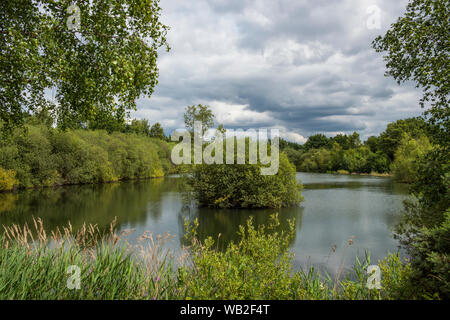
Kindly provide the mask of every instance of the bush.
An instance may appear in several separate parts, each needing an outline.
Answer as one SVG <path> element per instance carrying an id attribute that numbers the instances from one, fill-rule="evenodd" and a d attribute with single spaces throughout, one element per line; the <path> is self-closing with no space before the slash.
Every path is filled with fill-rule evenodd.
<path id="1" fill-rule="evenodd" d="M 357 258 L 353 268 L 353 273 L 349 273 L 345 280 L 340 281 L 340 288 L 334 292 L 336 298 L 348 300 L 365 300 L 380 299 L 387 300 L 410 299 L 416 299 L 421 297 L 417 289 L 411 285 L 412 268 L 410 263 L 402 261 L 398 253 L 394 254 L 388 254 L 383 260 L 379 261 L 377 265 L 380 269 L 381 275 L 380 283 L 381 289 L 369 289 L 367 286 L 368 277 L 367 270 L 368 266 L 373 264 L 370 261 L 370 254 L 366 253 L 366 257 L 363 263 Z"/>
<path id="2" fill-rule="evenodd" d="M 450 208 L 444 214 L 445 220 L 438 226 L 431 228 L 422 228 L 420 232 L 415 238 L 410 251 L 413 258 L 412 263 L 414 271 L 412 279 L 413 284 L 417 284 L 425 291 L 423 295 L 427 298 L 438 298 L 447 300 L 450 299 L 450 259 L 449 255 L 450 249 Z"/>
<path id="3" fill-rule="evenodd" d="M 296 150 L 290 147 L 288 147 L 283 150 L 283 151 L 287 156 L 289 160 L 295 167 L 297 171 L 300 171 L 300 169 L 302 161 L 301 156 L 302 158 L 302 151 Z"/>
<path id="4" fill-rule="evenodd" d="M 289 233 L 279 233 L 275 231 L 279 224 L 277 215 L 273 215 L 270 224 L 266 227 L 260 226 L 256 229 L 253 224 L 252 218 L 248 220 L 246 227 L 240 225 L 240 232 L 241 239 L 238 244 L 231 243 L 224 252 L 214 249 L 214 240 L 210 237 L 201 243 L 196 240 L 196 228 L 199 222 L 194 222 L 194 226 L 190 227 L 186 222 L 187 236 L 191 241 L 193 268 L 181 267 L 178 271 L 179 287 L 186 288 L 184 292 L 184 298 L 199 299 L 296 299 L 304 295 L 299 274 L 293 277 L 292 266 L 292 254 L 288 250 L 288 244 L 295 231 L 294 221 L 290 222 Z"/>
<path id="5" fill-rule="evenodd" d="M 330 164 L 332 154 L 330 150 L 322 148 L 323 149 L 312 149 L 305 153 L 301 157 L 301 164 L 299 167 L 300 171 L 305 172 L 319 172 L 323 173 L 327 172 Z"/>
<path id="6" fill-rule="evenodd" d="M 298 204 L 303 199 L 300 192 L 302 187 L 296 180 L 296 169 L 289 161 L 285 154 L 281 153 L 279 157 L 279 169 L 277 173 L 273 175 L 262 175 L 260 171 L 262 164 L 207 164 L 195 165 L 191 176 L 188 181 L 193 190 L 193 196 L 197 201 L 200 206 L 223 208 L 263 208 L 265 207 L 276 208 Z"/>
<path id="7" fill-rule="evenodd" d="M 4 170 L 4 169 L 0 167 L 0 191 L 8 191 L 13 189 L 18 183 L 18 182 L 15 178 L 16 172 L 13 170 Z"/>
<path id="8" fill-rule="evenodd" d="M 59 176 L 55 166 L 55 160 L 52 154 L 52 146 L 49 140 L 49 129 L 43 126 L 28 126 L 26 131 L 16 130 L 10 138 L 0 143 L 0 166 L 7 169 L 13 169 L 16 173 L 16 177 L 19 182 L 18 186 L 22 188 L 27 188 L 37 186 L 46 186 L 51 185 L 58 181 Z"/>
<path id="9" fill-rule="evenodd" d="M 160 177 L 173 170 L 170 161 L 170 149 L 168 143 L 158 139 L 132 133 L 117 133 L 109 134 L 103 130 L 69 130 L 64 132 L 59 130 L 40 125 L 35 126 L 28 126 L 26 131 L 17 129 L 9 139 L 0 142 L 0 167 L 15 171 L 19 187 L 25 188 L 69 184 L 78 184 L 108 182 L 120 180 Z"/>
<path id="10" fill-rule="evenodd" d="M 414 139 L 407 135 L 404 135 L 398 148 L 395 154 L 395 159 L 391 166 L 394 177 L 397 181 L 402 182 L 410 183 L 414 182 L 418 174 L 419 164 L 419 160 L 427 153 L 433 148 L 425 136 L 419 137 L 421 138 Z"/>

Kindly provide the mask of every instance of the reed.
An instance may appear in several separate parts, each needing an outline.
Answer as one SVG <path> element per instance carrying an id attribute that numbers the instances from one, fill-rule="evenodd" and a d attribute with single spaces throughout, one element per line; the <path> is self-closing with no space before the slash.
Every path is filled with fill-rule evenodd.
<path id="1" fill-rule="evenodd" d="M 33 219 L 33 227 L 14 225 L 5 227 L 0 242 L 0 299 L 322 299 L 393 299 L 406 296 L 410 299 L 415 295 L 404 295 L 411 271 L 410 265 L 402 263 L 397 255 L 391 255 L 379 264 L 387 284 L 380 291 L 366 288 L 367 275 L 365 269 L 370 262 L 370 255 L 363 261 L 357 260 L 352 274 L 343 278 L 343 268 L 341 267 L 336 278 L 321 274 L 312 266 L 302 271 L 293 271 L 293 257 L 288 248 L 290 233 L 266 233 L 272 226 L 254 228 L 252 220 L 240 228 L 241 242 L 228 245 L 225 251 L 214 249 L 212 238 L 201 243 L 196 236 L 196 225 L 186 223 L 187 235 L 190 235 L 191 244 L 177 259 L 165 244 L 174 238 L 168 234 L 155 236 L 149 232 L 144 232 L 133 246 L 126 239 L 135 230 L 125 230 L 118 233 L 115 227 L 116 219 L 112 221 L 109 230 L 101 232 L 97 225 L 84 225 L 75 232 L 70 223 L 66 226 L 47 232 L 41 219 Z M 72 274 L 68 273 L 70 266 L 78 266 L 80 273 L 80 289 L 70 289 L 67 284 Z M 278 225 L 277 216 L 274 215 L 273 227 Z"/>
<path id="2" fill-rule="evenodd" d="M 167 299 L 174 298 L 173 271 L 172 257 L 169 252 L 164 250 L 164 244 L 172 238 L 168 234 L 154 238 L 151 234 L 145 233 L 139 237 L 138 246 L 131 246 L 126 239 L 134 230 L 125 230 L 119 233 L 115 230 L 116 218 L 112 222 L 108 232 L 101 232 L 96 224 L 84 225 L 75 232 L 70 224 L 47 233 L 41 218 L 33 219 L 33 227 L 14 225 L 3 227 L 4 231 L 0 241 L 0 299 L 157 299 L 163 297 Z M 70 266 L 80 267 L 80 289 L 69 289 L 67 283 L 69 276 L 68 271 Z"/>

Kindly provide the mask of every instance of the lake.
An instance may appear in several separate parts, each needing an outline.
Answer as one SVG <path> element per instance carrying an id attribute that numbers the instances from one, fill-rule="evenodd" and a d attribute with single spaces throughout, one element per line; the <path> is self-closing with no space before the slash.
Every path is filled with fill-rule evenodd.
<path id="1" fill-rule="evenodd" d="M 302 194 L 305 200 L 299 207 L 257 210 L 230 210 L 199 208 L 183 205 L 183 181 L 179 177 L 171 176 L 159 179 L 96 185 L 69 186 L 0 194 L 0 225 L 21 224 L 28 223 L 31 227 L 33 217 L 41 217 L 47 230 L 51 230 L 57 226 L 67 225 L 68 220 L 76 230 L 85 222 L 97 224 L 100 229 L 107 230 L 111 221 L 117 216 L 117 230 L 134 229 L 134 233 L 130 237 L 131 243 L 146 230 L 156 235 L 168 232 L 175 237 L 167 244 L 177 255 L 183 245 L 184 219 L 199 218 L 199 235 L 201 239 L 210 235 L 217 240 L 220 232 L 219 245 L 221 248 L 230 241 L 238 239 L 237 233 L 239 225 L 244 224 L 251 215 L 257 224 L 268 222 L 270 213 L 278 212 L 283 227 L 287 226 L 287 219 L 296 218 L 296 233 L 290 249 L 295 253 L 294 263 L 295 269 L 312 265 L 333 274 L 341 268 L 348 269 L 354 263 L 356 255 L 363 258 L 365 251 L 370 251 L 373 264 L 387 254 L 398 250 L 398 242 L 392 238 L 391 229 L 396 223 L 401 215 L 404 200 L 408 197 L 407 186 L 395 183 L 391 178 L 383 177 L 304 173 L 298 173 L 297 178 L 302 181 L 304 188 Z"/>

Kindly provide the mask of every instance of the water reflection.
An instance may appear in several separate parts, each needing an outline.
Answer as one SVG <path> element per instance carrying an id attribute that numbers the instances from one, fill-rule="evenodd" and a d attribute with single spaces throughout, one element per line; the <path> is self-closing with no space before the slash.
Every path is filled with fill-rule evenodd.
<path id="1" fill-rule="evenodd" d="M 112 220 L 117 216 L 117 228 L 122 229 L 124 225 L 136 225 L 145 224 L 149 217 L 156 221 L 161 218 L 163 212 L 160 201 L 164 193 L 177 191 L 182 183 L 181 179 L 154 179 L 143 181 L 130 181 L 126 182 L 96 185 L 70 186 L 55 188 L 47 188 L 35 190 L 27 190 L 16 193 L 10 193 L 0 194 L 0 225 L 7 225 L 15 223 L 21 225 L 27 223 L 31 226 L 33 217 L 40 217 L 44 222 L 46 228 L 53 231 L 56 226 L 67 225 L 69 220 L 74 230 L 78 230 L 84 222 L 97 224 L 100 230 L 108 230 Z"/>
<path id="2" fill-rule="evenodd" d="M 283 208 L 278 210 L 270 209 L 221 209 L 199 208 L 189 208 L 181 211 L 178 217 L 179 229 L 184 230 L 184 219 L 192 221 L 197 217 L 199 222 L 198 235 L 200 240 L 203 240 L 210 236 L 217 242 L 220 233 L 220 239 L 218 243 L 220 249 L 224 249 L 225 246 L 232 241 L 237 242 L 240 238 L 238 234 L 240 225 L 246 225 L 248 219 L 252 216 L 255 227 L 262 225 L 268 225 L 270 221 L 270 215 L 274 213 L 278 213 L 280 225 L 275 231 L 288 230 L 288 220 L 295 220 L 296 228 L 296 233 L 300 232 L 302 228 L 302 219 L 304 207 L 294 207 L 290 208 Z M 183 232 L 180 240 L 182 244 L 186 245 Z M 295 241 L 295 237 L 291 241 L 292 245 Z"/>
<path id="3" fill-rule="evenodd" d="M 184 219 L 199 219 L 199 237 L 203 239 L 210 235 L 215 239 L 221 234 L 219 247 L 223 248 L 229 242 L 238 240 L 238 226 L 244 224 L 250 216 L 254 217 L 255 225 L 267 224 L 270 214 L 278 211 L 282 229 L 287 229 L 287 219 L 296 218 L 296 234 L 290 246 L 295 255 L 295 266 L 301 268 L 311 264 L 335 273 L 343 265 L 346 269 L 353 264 L 355 255 L 363 255 L 365 250 L 371 251 L 373 261 L 383 258 L 386 254 L 397 250 L 397 243 L 392 237 L 390 230 L 398 220 L 402 210 L 402 202 L 407 196 L 407 187 L 394 183 L 391 179 L 375 177 L 298 173 L 298 179 L 303 181 L 304 186 L 303 195 L 306 201 L 299 207 L 285 208 L 278 210 L 232 210 L 200 208 L 183 209 L 182 193 L 184 189 L 184 181 L 176 177 L 99 185 L 71 186 L 0 194 L 0 225 L 22 224 L 27 223 L 31 225 L 33 217 L 41 217 L 48 232 L 58 226 L 67 225 L 69 220 L 76 231 L 84 222 L 97 224 L 101 230 L 108 230 L 110 222 L 117 216 L 117 226 L 119 230 L 130 229 L 136 230 L 130 239 L 132 241 L 147 229 L 155 234 L 169 233 L 176 236 L 170 247 L 178 253 L 184 238 Z M 353 235 L 355 240 L 351 246 L 346 243 Z"/>

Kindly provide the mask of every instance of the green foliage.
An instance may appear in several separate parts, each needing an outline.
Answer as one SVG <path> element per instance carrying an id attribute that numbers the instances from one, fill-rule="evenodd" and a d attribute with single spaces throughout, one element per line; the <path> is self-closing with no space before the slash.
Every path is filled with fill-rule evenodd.
<path id="1" fill-rule="evenodd" d="M 225 251 L 214 250 L 214 240 L 210 237 L 200 244 L 195 237 L 197 224 L 192 227 L 185 221 L 187 232 L 186 236 L 190 237 L 193 267 L 192 269 L 180 268 L 178 272 L 179 286 L 187 288 L 184 292 L 185 298 L 198 299 L 296 299 L 302 296 L 303 292 L 300 279 L 292 276 L 292 255 L 287 249 L 290 239 L 295 235 L 295 226 L 293 221 L 290 222 L 289 232 L 276 232 L 279 222 L 277 215 L 272 215 L 270 225 L 255 227 L 251 218 L 248 221 L 246 226 L 240 226 L 239 234 L 241 238 L 239 242 L 229 244 Z"/>
<path id="2" fill-rule="evenodd" d="M 444 220 L 435 226 L 431 227 L 420 227 L 416 230 L 412 241 L 408 241 L 408 250 L 412 257 L 412 266 L 413 270 L 410 283 L 413 286 L 420 289 L 420 293 L 423 298 L 436 299 L 436 298 L 449 300 L 450 296 L 450 259 L 449 255 L 450 247 L 450 208 L 444 214 Z M 419 219 L 422 211 L 419 211 Z"/>
<path id="3" fill-rule="evenodd" d="M 14 245 L 9 248 L 0 248 L 0 299 L 40 299 L 44 300 L 65 299 L 99 299 L 103 300 L 118 299 L 149 299 L 154 298 L 154 294 L 158 294 L 155 284 L 162 287 L 168 281 L 159 275 L 157 281 L 147 275 L 124 248 L 113 248 L 106 246 L 101 246 L 94 250 L 95 259 L 90 258 L 88 254 L 75 245 L 68 248 L 49 249 L 41 248 L 30 251 L 20 246 Z M 67 273 L 71 264 L 80 267 L 80 289 L 69 289 L 67 285 L 69 274 Z M 162 298 L 164 292 L 160 292 Z"/>
<path id="4" fill-rule="evenodd" d="M 166 42 L 166 33 L 169 28 L 160 22 L 160 9 L 158 0 L 93 1 L 79 1 L 75 3 L 80 9 L 80 29 L 76 31 L 67 28 L 67 22 L 72 15 L 66 11 L 73 2 L 69 0 L 56 1 L 50 0 L 25 0 L 23 1 L 2 1 L 0 5 L 0 22 L 2 34 L 0 38 L 0 92 L 0 118 L 4 123 L 4 129 L 10 129 L 15 126 L 23 124 L 25 116 L 41 108 L 45 108 L 55 115 L 60 127 L 78 127 L 85 122 L 96 121 L 96 128 L 108 129 L 104 125 L 114 119 L 121 123 L 128 113 L 136 107 L 135 100 L 142 95 L 151 96 L 157 83 L 158 71 L 156 62 L 159 48 L 164 47 L 169 48 Z M 44 96 L 44 91 L 50 88 L 55 89 L 55 104 Z"/>
<path id="5" fill-rule="evenodd" d="M 359 134 L 355 132 L 350 135 L 339 134 L 332 138 L 328 138 L 321 134 L 311 136 L 303 146 L 294 147 L 295 143 L 286 143 L 280 144 L 281 148 L 287 155 L 290 161 L 295 164 L 297 170 L 304 172 L 317 172 L 322 173 L 329 172 L 346 171 L 358 173 L 384 173 L 389 172 L 389 159 L 382 151 L 378 149 L 378 138 L 371 136 L 366 144 L 361 145 Z"/>
<path id="6" fill-rule="evenodd" d="M 440 147 L 436 147 L 418 161 L 418 173 L 412 188 L 413 200 L 405 202 L 405 213 L 396 228 L 396 236 L 412 258 L 413 275 L 411 279 L 411 285 L 419 288 L 424 298 L 433 298 L 448 299 L 450 295 L 450 272 L 449 268 L 450 236 L 450 169 L 450 161 L 446 152 Z"/>
<path id="7" fill-rule="evenodd" d="M 347 135 L 339 134 L 329 140 L 333 141 L 332 142 L 336 143 L 342 147 L 345 150 L 352 148 L 356 148 L 360 146 L 361 144 L 359 133 L 355 132 L 353 134 L 349 135 Z"/>
<path id="8" fill-rule="evenodd" d="M 440 224 L 443 220 L 443 212 L 450 207 L 450 156 L 448 148 L 435 145 L 433 149 L 424 156 L 423 158 L 419 159 L 418 173 L 416 181 L 412 186 L 412 192 L 415 197 L 418 198 L 424 210 L 433 211 L 440 214 L 441 219 L 435 220 L 435 224 Z M 425 215 L 429 216 L 430 212 Z"/>
<path id="9" fill-rule="evenodd" d="M 15 130 L 11 139 L 0 142 L 0 167 L 15 170 L 18 186 L 23 188 L 69 184 L 97 183 L 142 178 L 160 177 L 172 170 L 172 165 L 170 161 L 170 148 L 166 142 L 161 140 L 131 133 L 121 133 L 117 132 L 110 134 L 101 130 L 75 130 L 63 131 L 43 126 L 27 126 L 26 133 L 19 129 Z"/>
<path id="10" fill-rule="evenodd" d="M 42 126 L 27 126 L 27 130 L 23 131 L 19 129 L 14 132 L 11 143 L 6 140 L 0 143 L 0 153 L 3 153 L 0 166 L 15 170 L 19 181 L 19 187 L 47 186 L 58 183 L 59 176 L 55 169 L 54 157 L 51 155 L 52 151 L 52 147 L 49 141 L 47 133 L 51 130 Z"/>
<path id="11" fill-rule="evenodd" d="M 183 288 L 181 298 L 188 299 L 320 299 L 370 300 L 375 299 L 410 299 L 423 298 L 411 284 L 412 269 L 410 264 L 401 260 L 399 254 L 389 254 L 384 260 L 377 262 L 381 272 L 382 289 L 367 289 L 367 268 L 370 264 L 370 255 L 366 255 L 366 259 L 362 262 L 357 258 L 352 271 L 342 280 L 337 278 L 333 280 L 328 276 L 322 277 L 313 267 L 307 270 L 293 271 L 292 266 L 293 256 L 287 248 L 294 235 L 294 221 L 289 221 L 289 230 L 286 234 L 277 230 L 280 223 L 276 213 L 267 226 L 261 225 L 256 229 L 252 217 L 248 220 L 246 226 L 240 226 L 239 232 L 240 240 L 236 243 L 230 243 L 225 250 L 218 250 L 215 246 L 215 242 L 210 236 L 200 243 L 197 235 L 198 221 L 189 222 L 185 221 L 186 237 L 191 245 L 192 267 L 183 266 L 178 269 L 178 286 Z"/>
<path id="12" fill-rule="evenodd" d="M 449 25 L 448 13 L 450 9 L 450 2 L 443 0 L 411 0 L 407 7 L 406 13 L 395 22 L 384 36 L 376 37 L 372 46 L 379 52 L 386 52 L 387 74 L 401 83 L 411 79 L 424 91 L 420 101 L 421 107 L 430 106 L 424 113 L 428 118 L 428 136 L 435 147 L 416 161 L 417 175 L 414 179 L 412 191 L 415 201 L 405 202 L 405 213 L 402 220 L 396 228 L 396 235 L 412 257 L 412 264 L 415 275 L 413 283 L 421 291 L 425 291 L 428 298 L 449 298 L 448 264 L 449 241 L 448 232 L 448 211 L 450 207 L 450 163 L 449 140 L 450 117 L 449 98 L 450 87 L 449 74 L 449 39 L 448 35 Z"/>
<path id="13" fill-rule="evenodd" d="M 328 171 L 330 161 L 331 157 L 331 151 L 327 149 L 321 148 L 323 149 L 312 149 L 308 151 L 301 155 L 301 164 L 298 169 L 303 172 L 320 172 L 324 173 Z"/>
<path id="14" fill-rule="evenodd" d="M 194 132 L 194 122 L 196 121 L 201 122 L 202 126 L 202 130 L 201 134 L 204 135 L 208 130 L 210 128 L 214 126 L 214 121 L 215 117 L 211 110 L 209 106 L 205 105 L 198 104 L 198 106 L 194 105 L 186 107 L 186 110 L 184 116 L 184 120 L 186 129 L 192 133 Z"/>
<path id="15" fill-rule="evenodd" d="M 429 133 L 429 128 L 426 123 L 422 118 L 411 118 L 388 124 L 386 130 L 378 137 L 373 136 L 368 138 L 366 142 L 362 145 L 360 139 L 359 134 L 355 132 L 350 135 L 339 134 L 332 138 L 328 138 L 322 134 L 315 135 L 310 137 L 305 145 L 301 146 L 294 143 L 280 143 L 281 148 L 287 155 L 290 161 L 295 164 L 297 170 L 305 172 L 319 172 L 323 173 L 331 171 L 335 172 L 344 170 L 355 173 L 385 173 L 390 172 L 390 164 L 399 145 L 402 137 L 406 134 L 410 135 L 414 139 L 421 137 Z"/>
<path id="16" fill-rule="evenodd" d="M 382 287 L 381 292 L 381 298 L 386 299 L 402 300 L 405 299 L 421 299 L 420 292 L 417 287 L 411 286 L 411 281 L 413 270 L 411 264 L 401 260 L 399 253 L 387 255 L 384 259 L 378 262 L 379 268 L 380 266 Z"/>
<path id="17" fill-rule="evenodd" d="M 303 146 L 304 150 L 319 149 L 323 148 L 330 149 L 333 147 L 334 143 L 336 143 L 345 150 L 352 148 L 358 148 L 361 144 L 359 133 L 355 132 L 352 135 L 339 134 L 331 138 L 327 138 L 324 134 L 316 134 L 309 137 L 307 141 Z"/>
<path id="18" fill-rule="evenodd" d="M 371 136 L 365 141 L 364 145 L 368 146 L 371 151 L 375 153 L 376 152 L 380 150 L 379 147 L 379 138 L 375 136 Z"/>
<path id="19" fill-rule="evenodd" d="M 305 172 L 318 172 L 323 173 L 328 172 L 347 171 L 351 173 L 373 173 L 371 172 L 383 173 L 389 171 L 389 162 L 387 156 L 380 152 L 374 153 L 366 146 L 361 146 L 354 148 L 343 149 L 337 142 L 334 142 L 331 150 L 322 148 L 323 149 L 312 149 L 302 154 L 299 161 L 298 170 Z"/>
<path id="20" fill-rule="evenodd" d="M 402 139 L 405 134 L 409 135 L 411 138 L 416 139 L 422 136 L 429 136 L 428 131 L 429 129 L 426 122 L 422 118 L 410 118 L 402 120 L 398 120 L 395 122 L 388 124 L 386 130 L 379 136 L 377 145 L 377 149 L 383 152 L 388 155 L 391 160 L 394 160 L 394 156 L 396 151 L 400 144 Z"/>
<path id="21" fill-rule="evenodd" d="M 279 156 L 279 168 L 277 173 L 273 175 L 261 175 L 262 164 L 248 164 L 248 153 L 246 164 L 206 164 L 194 165 L 192 174 L 188 180 L 193 189 L 193 196 L 201 206 L 224 208 L 261 208 L 268 207 L 275 208 L 297 204 L 303 200 L 300 193 L 301 188 L 296 179 L 296 172 L 295 168 L 289 161 L 286 155 L 282 153 Z"/>
<path id="22" fill-rule="evenodd" d="M 295 235 L 295 220 L 288 220 L 288 232 L 282 230 L 277 214 L 272 214 L 267 224 L 256 227 L 252 218 L 239 227 L 240 240 L 236 243 L 230 242 L 224 250 L 216 248 L 215 241 L 210 237 L 200 242 L 197 237 L 198 219 L 191 222 L 185 220 L 186 238 L 190 245 L 187 259 L 174 266 L 174 257 L 162 248 L 163 242 L 151 241 L 148 247 L 141 243 L 139 247 L 126 245 L 121 241 L 117 242 L 118 235 L 113 233 L 107 237 L 94 227 L 92 233 L 76 233 L 78 241 L 72 241 L 76 234 L 56 241 L 57 246 L 48 247 L 49 241 L 41 231 L 37 230 L 39 240 L 33 244 L 17 236 L 0 241 L 0 299 L 196 299 L 385 299 L 414 299 L 423 297 L 417 289 L 409 286 L 412 273 L 410 264 L 402 262 L 398 255 L 388 255 L 385 260 L 377 263 L 381 270 L 381 290 L 367 289 L 367 266 L 371 264 L 369 255 L 363 263 L 357 259 L 352 273 L 343 280 L 323 277 L 313 268 L 297 271 L 293 271 L 293 255 L 288 248 Z M 67 289 L 68 268 L 72 265 L 78 266 L 80 270 L 80 290 Z M 97 246 L 91 247 L 82 244 L 89 241 Z M 16 227 L 10 230 L 22 230 L 22 226 Z"/>
<path id="23" fill-rule="evenodd" d="M 49 141 L 53 147 L 53 151 L 52 156 L 56 165 L 56 169 L 60 174 L 64 184 L 76 184 L 95 183 L 113 181 L 117 180 L 113 172 L 113 165 L 109 160 L 108 153 L 99 146 L 87 140 L 83 139 L 83 135 L 73 134 L 76 132 L 61 132 L 51 136 Z"/>
<path id="24" fill-rule="evenodd" d="M 424 136 L 417 139 L 414 139 L 409 136 L 405 134 L 402 139 L 398 148 L 395 154 L 395 160 L 392 164 L 392 170 L 394 177 L 397 181 L 410 183 L 414 182 L 418 175 L 418 161 L 426 154 L 430 151 L 432 147 L 427 138 Z"/>
<path id="25" fill-rule="evenodd" d="M 109 132 L 120 131 L 126 131 L 126 125 L 123 116 L 119 115 L 115 115 L 106 110 L 101 110 L 96 112 L 93 116 L 87 123 L 87 128 L 93 130 L 105 130 Z M 81 123 L 80 122 L 78 126 L 75 124 L 70 125 L 75 128 L 84 128 L 85 126 Z"/>
<path id="26" fill-rule="evenodd" d="M 432 107 L 427 112 L 431 117 L 432 123 L 440 123 L 445 131 L 448 140 L 449 118 L 450 114 L 448 106 L 449 102 L 450 86 L 449 49 L 450 45 L 448 34 L 450 28 L 448 16 L 450 9 L 450 3 L 445 0 L 413 0 L 408 3 L 405 14 L 394 23 L 384 36 L 377 37 L 373 42 L 373 47 L 379 52 L 387 52 L 385 58 L 387 70 L 387 75 L 391 76 L 400 83 L 412 79 L 423 91 L 423 96 L 420 102 L 422 107 L 429 103 Z"/>
<path id="27" fill-rule="evenodd" d="M 53 126 L 55 122 L 54 118 L 50 111 L 46 108 L 42 108 L 40 109 L 35 111 L 35 113 L 31 116 L 30 116 L 26 119 L 26 123 L 32 125 L 43 125 L 49 128 Z"/>
<path id="28" fill-rule="evenodd" d="M 15 179 L 16 173 L 14 170 L 6 170 L 0 167 L 0 191 L 8 191 L 13 189 L 18 183 L 19 182 Z"/>
<path id="29" fill-rule="evenodd" d="M 133 119 L 130 124 L 126 125 L 125 128 L 125 132 L 129 132 L 142 135 L 149 136 L 150 134 L 150 128 L 149 123 L 147 119 L 137 120 L 139 119 Z"/>
<path id="30" fill-rule="evenodd" d="M 0 4 L 0 24 L 2 27 L 2 35 L 0 39 L 0 90 L 2 93 L 0 96 L 0 119 L 3 123 L 2 130 L 9 130 L 14 126 L 24 124 L 24 114 L 23 110 L 34 110 L 38 104 L 42 106 L 45 104 L 44 93 L 44 88 L 50 86 L 50 81 L 46 75 L 42 70 L 43 69 L 39 44 L 44 38 L 44 34 L 40 33 L 40 25 L 44 22 L 42 17 L 39 14 L 39 3 L 32 1 L 21 1 L 20 3 L 8 1 L 2 1 Z M 24 92 L 30 92 L 26 96 Z"/>
<path id="31" fill-rule="evenodd" d="M 351 172 L 357 172 L 361 173 L 362 172 L 367 173 L 371 171 L 371 168 L 369 167 L 367 162 L 371 152 L 367 147 L 362 146 L 356 149 L 349 149 L 344 151 L 343 156 L 343 161 L 345 169 Z"/>
<path id="32" fill-rule="evenodd" d="M 328 138 L 323 134 L 318 134 L 310 136 L 304 145 L 305 150 L 315 149 L 324 148 L 330 148 L 332 143 L 330 139 Z"/>
<path id="33" fill-rule="evenodd" d="M 379 261 L 377 265 L 380 269 L 381 275 L 380 283 L 382 289 L 367 289 L 367 282 L 368 278 L 367 267 L 371 265 L 370 258 L 368 254 L 363 262 L 356 258 L 356 262 L 353 267 L 353 272 L 348 274 L 346 278 L 339 282 L 340 288 L 334 293 L 339 299 L 350 300 L 377 300 L 422 299 L 416 288 L 412 287 L 410 282 L 412 275 L 412 269 L 410 264 L 402 261 L 398 253 L 396 254 L 388 254 L 383 260 Z"/>
<path id="34" fill-rule="evenodd" d="M 280 138 L 279 139 L 279 146 L 281 150 L 284 150 L 288 148 L 293 149 L 297 151 L 302 151 L 304 148 L 304 146 L 297 143 L 293 142 Z"/>
<path id="35" fill-rule="evenodd" d="M 162 127 L 159 122 L 156 122 L 151 128 L 149 134 L 152 137 L 157 138 L 162 140 L 166 140 L 166 135 L 165 137 L 164 131 Z"/>
<path id="36" fill-rule="evenodd" d="M 300 169 L 302 162 L 302 156 L 303 152 L 299 150 L 289 147 L 287 147 L 281 150 L 285 153 L 289 160 L 295 167 L 297 171 L 301 171 Z"/>
<path id="37" fill-rule="evenodd" d="M 389 159 L 387 155 L 380 151 L 375 152 L 377 153 L 371 152 L 370 152 L 368 157 L 367 164 L 367 170 L 371 169 L 370 170 L 370 172 L 382 173 L 386 173 L 390 172 L 389 165 Z"/>

